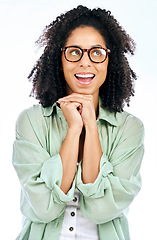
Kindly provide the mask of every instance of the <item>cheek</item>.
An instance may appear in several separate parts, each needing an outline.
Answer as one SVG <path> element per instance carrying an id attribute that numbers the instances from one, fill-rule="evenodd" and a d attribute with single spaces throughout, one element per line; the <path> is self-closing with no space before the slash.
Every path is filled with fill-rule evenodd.
<path id="1" fill-rule="evenodd" d="M 105 65 L 101 66 L 101 68 L 99 68 L 99 71 L 100 75 L 99 73 L 100 78 L 100 82 L 99 80 L 100 85 L 101 85 L 105 82 L 107 74 L 107 64 L 103 64 Z"/>
<path id="2" fill-rule="evenodd" d="M 64 57 L 63 55 L 62 57 L 62 65 L 63 73 L 66 75 L 68 75 L 72 69 L 72 64 L 71 66 L 70 62 L 67 61 Z"/>
<path id="3" fill-rule="evenodd" d="M 68 67 L 66 63 L 62 61 L 62 69 L 65 79 L 67 77 L 69 72 Z"/>
<path id="4" fill-rule="evenodd" d="M 72 81 L 73 77 L 72 70 L 70 64 L 67 63 L 69 62 L 65 63 L 66 62 L 62 63 L 62 69 L 64 76 L 64 78 L 67 84 L 70 85 L 68 84 L 72 85 L 70 84 L 74 81 Z"/>
<path id="5" fill-rule="evenodd" d="M 108 67 L 108 58 L 104 63 L 104 65 L 102 69 L 102 71 L 105 76 L 105 78 L 106 78 Z"/>
<path id="6" fill-rule="evenodd" d="M 101 75 L 106 77 L 107 73 L 107 65 L 105 63 L 103 66 L 102 65 L 100 69 L 99 67 L 99 72 Z"/>

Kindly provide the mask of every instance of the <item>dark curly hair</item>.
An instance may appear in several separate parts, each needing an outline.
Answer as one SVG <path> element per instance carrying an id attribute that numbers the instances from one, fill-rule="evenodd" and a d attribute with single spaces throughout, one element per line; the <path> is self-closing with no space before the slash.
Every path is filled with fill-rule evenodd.
<path id="1" fill-rule="evenodd" d="M 100 88 L 99 94 L 102 100 L 103 107 L 108 109 L 112 112 L 122 112 L 126 102 L 129 107 L 130 97 L 134 95 L 134 81 L 136 78 L 136 74 L 130 67 L 127 59 L 125 55 L 127 53 L 134 54 L 135 44 L 134 42 L 126 32 L 119 24 L 116 19 L 112 16 L 110 11 L 98 8 L 92 10 L 83 6 L 79 6 L 59 16 L 50 25 L 46 26 L 44 31 L 37 42 L 40 45 L 45 47 L 42 55 L 36 63 L 31 72 L 28 78 L 33 84 L 31 95 L 36 97 L 39 100 L 43 107 L 50 107 L 57 99 L 66 95 L 66 85 L 62 68 L 61 56 L 62 52 L 61 50 L 65 45 L 70 33 L 76 28 L 80 26 L 92 26 L 98 30 L 105 40 L 106 45 L 110 50 L 108 69 L 106 79 L 104 83 Z"/>

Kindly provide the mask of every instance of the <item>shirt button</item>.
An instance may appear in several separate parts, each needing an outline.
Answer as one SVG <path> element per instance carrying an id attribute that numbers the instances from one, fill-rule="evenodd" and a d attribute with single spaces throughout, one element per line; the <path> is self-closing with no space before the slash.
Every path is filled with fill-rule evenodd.
<path id="1" fill-rule="evenodd" d="M 69 231 L 73 231 L 74 229 L 75 228 L 71 227 L 70 226 Z"/>
<path id="2" fill-rule="evenodd" d="M 71 212 L 71 215 L 72 217 L 75 216 L 75 212 Z"/>
<path id="3" fill-rule="evenodd" d="M 75 203 L 77 201 L 77 197 L 76 196 L 73 200 Z"/>

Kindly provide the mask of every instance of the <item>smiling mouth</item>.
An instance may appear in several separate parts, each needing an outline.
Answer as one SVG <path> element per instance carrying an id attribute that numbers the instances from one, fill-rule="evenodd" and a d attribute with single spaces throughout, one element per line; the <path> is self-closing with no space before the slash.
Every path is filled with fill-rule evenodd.
<path id="1" fill-rule="evenodd" d="M 95 76 L 95 74 L 88 73 L 90 74 L 75 74 L 75 76 L 77 80 L 78 83 L 82 85 L 90 85 L 88 84 L 92 83 L 93 80 Z"/>

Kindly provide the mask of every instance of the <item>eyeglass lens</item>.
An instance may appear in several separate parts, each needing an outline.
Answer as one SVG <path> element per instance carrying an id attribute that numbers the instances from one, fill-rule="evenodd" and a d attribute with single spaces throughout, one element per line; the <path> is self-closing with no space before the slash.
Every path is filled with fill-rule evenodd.
<path id="1" fill-rule="evenodd" d="M 81 48 L 73 47 L 67 47 L 66 51 L 65 52 L 65 56 L 67 60 L 72 62 L 76 62 L 80 60 L 83 54 L 83 50 L 79 49 Z M 89 50 L 89 53 L 88 53 L 91 60 L 91 61 L 99 63 L 99 62 L 103 62 L 106 58 L 107 53 L 106 53 L 105 49 L 101 48 L 93 48 Z"/>

